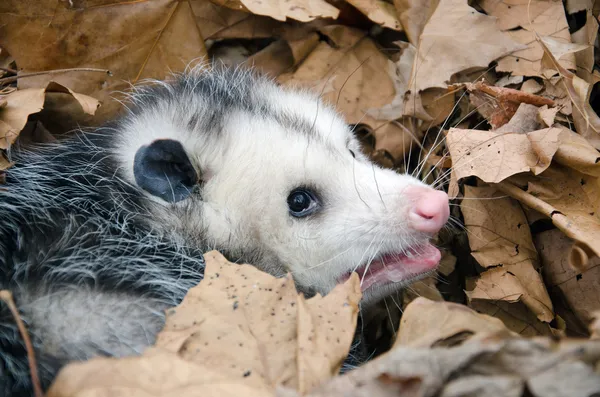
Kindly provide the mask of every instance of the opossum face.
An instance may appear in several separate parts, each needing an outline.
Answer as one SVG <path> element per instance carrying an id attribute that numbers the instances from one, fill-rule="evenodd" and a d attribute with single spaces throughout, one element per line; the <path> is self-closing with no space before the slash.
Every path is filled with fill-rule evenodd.
<path id="1" fill-rule="evenodd" d="M 178 117 L 186 121 L 182 123 L 169 117 L 140 119 L 128 129 L 144 132 L 128 135 L 127 144 L 135 146 L 135 155 L 124 155 L 136 183 L 164 208 L 162 223 L 185 229 L 184 235 L 200 234 L 208 246 L 247 260 L 271 273 L 280 274 L 290 271 L 301 289 L 326 293 L 356 270 L 359 274 L 365 303 L 373 302 L 436 268 L 441 254 L 428 240 L 446 223 L 449 213 L 448 199 L 445 193 L 434 190 L 412 177 L 378 167 L 361 154 L 357 140 L 341 118 L 310 95 L 282 90 L 265 81 L 252 81 L 254 89 L 245 100 L 260 104 L 259 109 L 232 105 L 221 118 L 209 125 L 196 121 L 208 117 L 206 99 L 196 101 L 197 109 L 180 106 Z M 190 122 L 190 112 L 196 115 L 194 124 Z"/>

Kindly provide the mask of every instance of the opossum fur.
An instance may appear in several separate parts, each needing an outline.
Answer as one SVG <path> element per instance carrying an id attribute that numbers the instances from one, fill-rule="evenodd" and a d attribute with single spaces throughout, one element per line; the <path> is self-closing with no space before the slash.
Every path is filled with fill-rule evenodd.
<path id="1" fill-rule="evenodd" d="M 202 279 L 204 267 L 202 253 L 216 248 L 232 261 L 250 263 L 278 277 L 290 271 L 300 291 L 325 293 L 358 267 L 368 265 L 383 254 L 416 255 L 439 225 L 415 228 L 408 213 L 423 197 L 407 194 L 409 188 L 423 193 L 432 190 L 414 178 L 378 167 L 361 154 L 360 147 L 346 123 L 333 110 L 308 91 L 284 89 L 268 79 L 242 69 L 209 70 L 201 66 L 165 82 L 155 82 L 135 88 L 122 118 L 92 131 L 78 133 L 70 139 L 10 153 L 14 166 L 6 172 L 6 184 L 0 187 L 0 287 L 11 291 L 32 338 L 43 384 L 46 388 L 64 363 L 93 357 L 139 354 L 152 343 L 164 322 L 164 309 L 178 304 L 189 289 Z M 25 347 L 6 305 L 0 303 L 0 394 L 7 397 L 32 394 Z M 404 286 L 421 273 L 399 267 L 390 283 L 378 281 L 364 291 L 365 306 Z M 307 211 L 291 211 L 308 203 Z"/>

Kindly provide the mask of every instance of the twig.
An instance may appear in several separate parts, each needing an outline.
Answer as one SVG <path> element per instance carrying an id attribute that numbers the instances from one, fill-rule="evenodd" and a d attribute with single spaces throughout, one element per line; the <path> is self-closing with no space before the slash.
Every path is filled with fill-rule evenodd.
<path id="1" fill-rule="evenodd" d="M 6 303 L 15 321 L 25 345 L 26 348 L 31 378 L 34 390 L 35 397 L 44 397 L 37 370 L 37 365 L 32 344 L 25 326 L 19 314 L 10 291 L 6 290 L 0 290 L 0 299 Z"/>
<path id="2" fill-rule="evenodd" d="M 97 72 L 104 73 L 110 75 L 110 71 L 105 69 L 89 68 L 72 68 L 68 69 L 60 69 L 44 71 L 27 73 L 22 74 L 17 76 L 13 76 L 7 77 L 0 79 L 0 85 L 3 84 L 11 83 L 23 78 L 32 77 L 41 75 L 52 74 L 58 74 L 66 72 Z"/>
<path id="3" fill-rule="evenodd" d="M 16 74 L 14 75 L 18 74 L 18 71 L 14 69 L 2 67 L 0 67 L 0 70 L 11 73 L 12 74 Z"/>

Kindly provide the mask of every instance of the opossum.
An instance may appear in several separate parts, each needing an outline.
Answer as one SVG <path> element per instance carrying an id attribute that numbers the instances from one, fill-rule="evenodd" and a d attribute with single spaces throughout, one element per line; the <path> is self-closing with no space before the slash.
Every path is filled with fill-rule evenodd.
<path id="1" fill-rule="evenodd" d="M 290 272 L 300 292 L 325 294 L 356 271 L 361 279 L 363 309 L 436 268 L 441 252 L 430 243 L 430 237 L 443 227 L 449 216 L 448 196 L 413 177 L 376 166 L 361 152 L 359 143 L 342 117 L 310 91 L 285 88 L 251 70 L 197 67 L 166 81 L 159 81 L 134 88 L 122 118 L 91 131 L 82 131 L 65 140 L 10 153 L 15 165 L 6 172 L 5 185 L 0 187 L 0 289 L 10 290 L 32 337 L 43 387 L 47 387 L 66 362 L 100 356 L 121 356 L 138 354 L 153 343 L 164 322 L 164 309 L 177 305 L 191 287 L 202 281 L 204 267 L 203 253 L 216 248 L 232 261 L 251 264 L 278 277 Z M 0 392 L 3 396 L 32 395 L 25 346 L 6 304 L 0 304 Z"/>

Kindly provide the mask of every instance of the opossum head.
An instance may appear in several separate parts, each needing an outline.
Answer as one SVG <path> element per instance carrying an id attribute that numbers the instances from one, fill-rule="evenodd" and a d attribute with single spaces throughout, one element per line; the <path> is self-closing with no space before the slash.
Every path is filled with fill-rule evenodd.
<path id="1" fill-rule="evenodd" d="M 307 92 L 284 89 L 266 79 L 241 71 L 214 71 L 194 70 L 169 83 L 158 83 L 138 90 L 133 96 L 133 106 L 119 128 L 117 151 L 127 178 L 139 187 L 157 207 L 154 225 L 172 231 L 188 243 L 195 241 L 255 265 L 277 275 L 291 272 L 300 289 L 326 293 L 356 270 L 360 277 L 365 303 L 373 302 L 436 269 L 441 253 L 428 240 L 446 224 L 450 212 L 446 193 L 431 188 L 412 177 L 379 167 L 364 156 L 351 130 L 332 109 Z"/>

